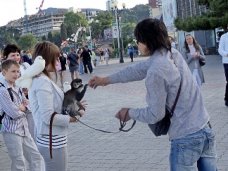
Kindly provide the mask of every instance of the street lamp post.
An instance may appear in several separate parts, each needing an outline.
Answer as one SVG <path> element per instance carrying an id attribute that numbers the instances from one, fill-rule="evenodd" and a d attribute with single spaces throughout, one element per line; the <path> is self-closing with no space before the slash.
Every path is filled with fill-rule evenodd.
<path id="1" fill-rule="evenodd" d="M 119 15 L 120 11 L 117 6 L 117 2 L 114 2 L 113 7 L 112 7 L 115 13 L 115 19 L 117 27 L 117 41 L 119 56 L 120 57 L 119 61 L 120 63 L 124 63 L 122 48 L 122 44 L 120 42 L 121 33 L 120 30 L 120 26 Z M 123 8 L 125 8 L 125 4 L 123 2 Z"/>

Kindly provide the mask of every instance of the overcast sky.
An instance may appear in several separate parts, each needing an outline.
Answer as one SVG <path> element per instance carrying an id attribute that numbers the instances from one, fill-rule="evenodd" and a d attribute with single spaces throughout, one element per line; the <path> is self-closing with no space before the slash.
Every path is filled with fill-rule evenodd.
<path id="1" fill-rule="evenodd" d="M 24 0 L 0 0 L 0 26 L 6 25 L 9 21 L 13 20 L 18 19 L 24 16 Z M 43 6 L 42 9 L 45 9 L 49 7 L 64 8 L 74 7 L 77 8 L 96 8 L 105 10 L 106 8 L 106 1 L 108 0 L 44 0 Z M 42 1 L 43 0 L 26 0 L 27 12 L 28 15 L 35 14 L 38 10 L 37 8 L 39 7 Z M 122 3 L 126 3 L 126 8 L 131 8 L 138 4 L 148 4 L 148 0 L 118 0 L 118 5 L 120 9 L 122 5 Z"/>

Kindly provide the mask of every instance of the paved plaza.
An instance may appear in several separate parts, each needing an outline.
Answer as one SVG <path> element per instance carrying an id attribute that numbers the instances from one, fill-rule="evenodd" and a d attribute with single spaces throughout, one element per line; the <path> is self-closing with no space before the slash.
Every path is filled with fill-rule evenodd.
<path id="1" fill-rule="evenodd" d="M 68 154 L 69 158 L 68 167 L 68 171 L 169 171 L 169 146 L 168 136 L 156 137 L 150 131 L 147 125 L 139 122 L 137 122 L 135 126 L 130 132 L 126 133 L 107 134 L 92 130 L 79 123 L 71 124 L 68 137 Z M 114 116 L 117 111 L 122 107 L 142 107 L 146 105 L 145 100 L 145 89 L 143 80 L 126 84 L 120 84 L 110 85 L 106 87 L 98 87 L 95 91 L 89 87 L 84 98 L 88 104 L 86 114 L 81 120 L 86 123 L 97 128 L 104 129 L 110 131 L 118 131 L 119 125 L 119 121 Z M 222 64 L 220 56 L 212 55 L 214 56 L 207 56 L 206 64 L 203 68 L 206 82 L 202 87 L 202 92 L 207 109 L 211 117 L 211 123 L 213 128 L 216 133 L 218 160 L 218 171 L 228 171 L 228 107 L 225 107 L 223 97 L 224 99 L 225 78 Z M 125 59 L 125 63 L 119 65 L 118 60 L 111 60 L 108 66 L 103 64 L 96 67 L 93 74 L 81 75 L 85 84 L 94 75 L 106 75 L 114 72 L 124 67 L 146 59 L 137 57 L 132 64 L 129 58 Z M 6 148 L 0 134 L 0 171 L 10 171 L 10 160 L 8 156 Z"/>

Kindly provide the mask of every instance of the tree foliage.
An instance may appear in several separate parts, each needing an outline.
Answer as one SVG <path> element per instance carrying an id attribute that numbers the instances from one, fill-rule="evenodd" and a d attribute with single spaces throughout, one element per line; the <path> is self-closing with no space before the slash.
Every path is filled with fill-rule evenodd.
<path id="1" fill-rule="evenodd" d="M 102 27 L 101 23 L 99 22 L 94 21 L 90 24 L 92 37 L 94 39 L 95 38 L 96 39 L 100 38 L 101 35 L 103 30 Z"/>
<path id="2" fill-rule="evenodd" d="M 136 5 L 136 6 L 130 9 L 121 10 L 123 11 L 120 13 L 122 20 L 122 22 L 127 23 L 127 22 L 132 23 L 137 23 L 143 20 L 144 19 L 149 18 L 149 6 L 145 5 Z"/>
<path id="3" fill-rule="evenodd" d="M 60 32 L 61 40 L 66 40 L 67 38 L 67 29 L 65 24 L 63 22 L 61 25 Z"/>
<path id="4" fill-rule="evenodd" d="M 13 28 L 7 28 L 3 26 L 4 27 L 0 27 L 0 49 L 3 49 L 5 45 L 10 43 L 13 44 L 17 44 L 17 42 L 20 36 L 20 30 Z"/>
<path id="5" fill-rule="evenodd" d="M 97 35 L 94 37 L 99 36 L 97 37 L 102 36 L 103 38 L 103 31 L 108 28 L 111 28 L 114 17 L 111 12 L 107 11 L 102 11 L 100 12 L 99 12 L 97 16 L 94 18 L 94 22 L 92 24 L 92 35 Z M 95 22 L 98 21 L 98 23 Z M 98 35 L 95 34 L 97 33 Z"/>
<path id="6" fill-rule="evenodd" d="M 177 18 L 174 23 L 177 29 L 186 31 L 199 30 L 205 30 L 214 29 L 218 27 L 221 27 L 226 28 L 228 21 L 228 1 L 226 0 L 198 0 L 199 4 L 202 5 L 206 5 L 207 9 L 208 7 L 207 13 L 204 14 L 200 16 L 195 16 L 184 19 Z"/>
<path id="7" fill-rule="evenodd" d="M 37 42 L 37 39 L 31 34 L 26 34 L 28 35 L 21 36 L 18 42 L 19 47 L 22 49 L 27 50 L 33 48 Z"/>
<path id="8" fill-rule="evenodd" d="M 85 15 L 84 15 L 81 13 L 80 13 L 69 12 L 65 14 L 64 24 L 66 27 L 67 33 L 67 37 L 70 37 L 74 32 L 75 34 L 77 30 L 80 26 L 84 27 L 87 27 L 88 25 L 88 21 L 86 19 Z"/>

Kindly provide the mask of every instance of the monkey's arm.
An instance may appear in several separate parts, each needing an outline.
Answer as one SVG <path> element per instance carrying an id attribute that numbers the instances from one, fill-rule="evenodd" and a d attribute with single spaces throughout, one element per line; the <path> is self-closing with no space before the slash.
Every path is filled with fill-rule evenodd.
<path id="1" fill-rule="evenodd" d="M 83 98 L 88 86 L 88 84 L 86 84 L 81 92 L 78 92 L 75 94 L 76 98 L 77 101 L 81 101 L 82 99 Z"/>

